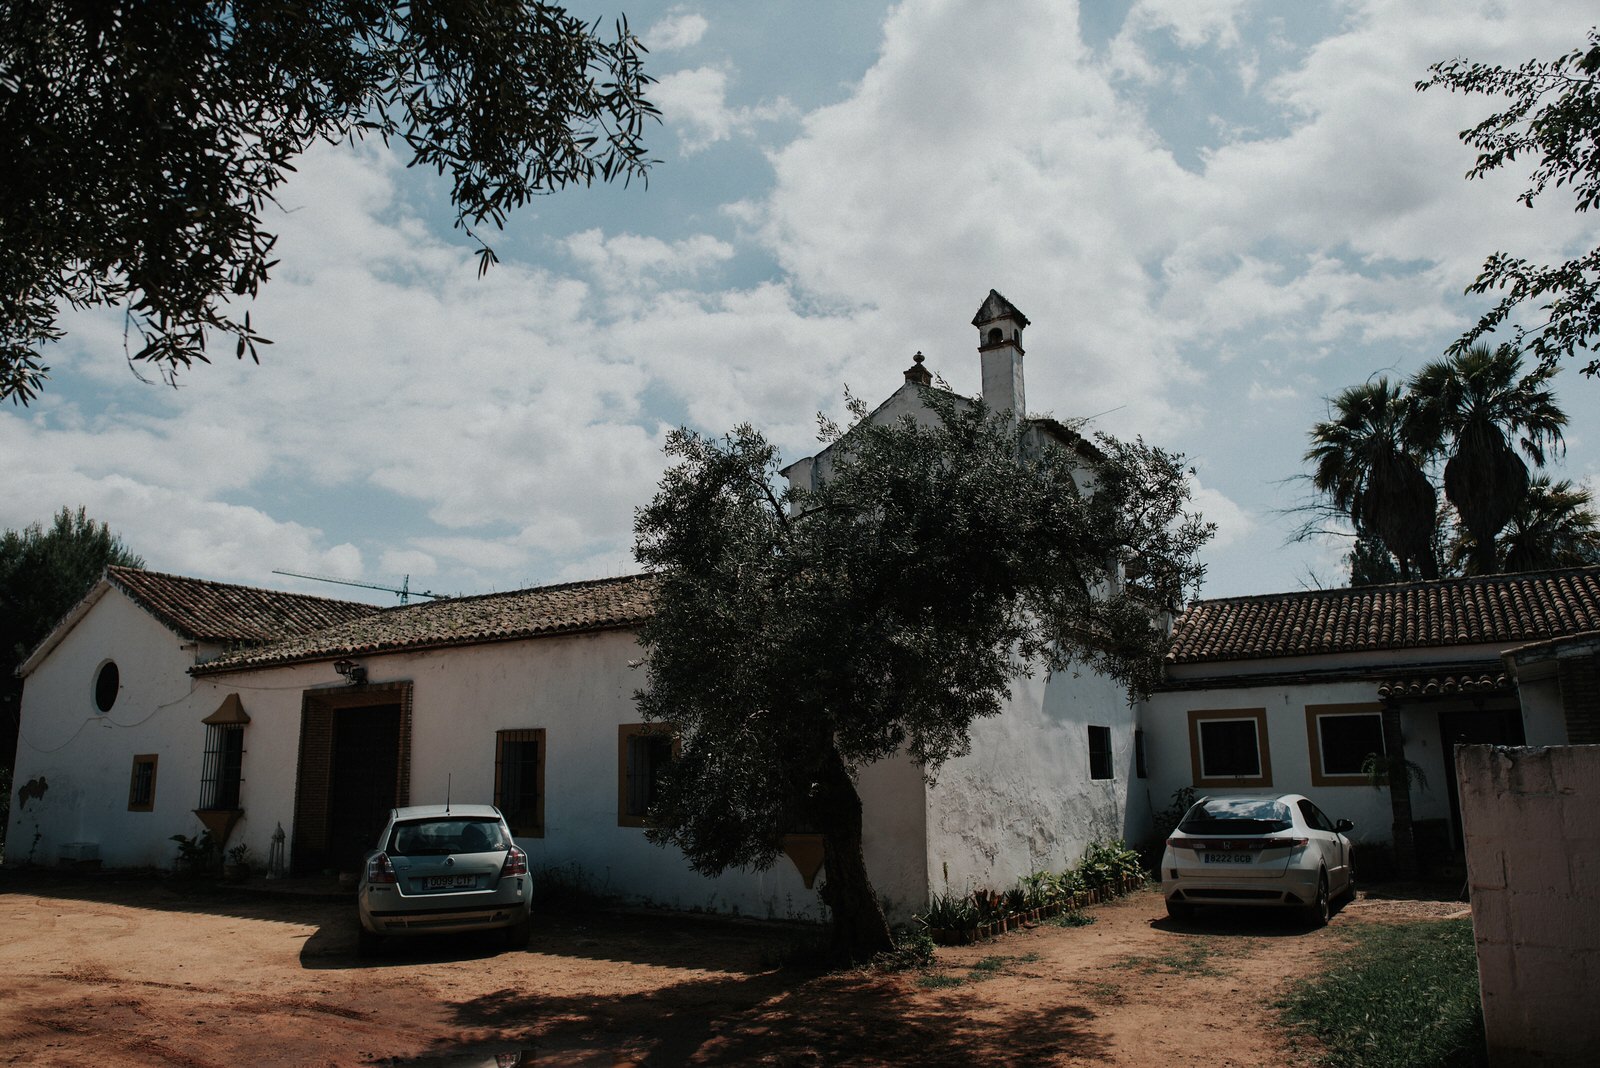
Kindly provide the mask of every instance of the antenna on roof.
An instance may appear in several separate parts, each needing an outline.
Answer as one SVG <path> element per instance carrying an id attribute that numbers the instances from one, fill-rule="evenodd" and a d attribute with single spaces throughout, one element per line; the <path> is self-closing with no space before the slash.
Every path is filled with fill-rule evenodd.
<path id="1" fill-rule="evenodd" d="M 453 776 L 451 773 L 447 773 L 446 815 L 450 814 L 450 804 L 451 784 Z"/>
<path id="2" fill-rule="evenodd" d="M 348 586 L 378 590 L 399 595 L 401 605 L 408 604 L 411 595 L 433 599 L 442 596 L 429 591 L 410 591 L 409 586 L 409 574 L 405 576 L 401 587 L 397 588 L 382 585 L 311 574 L 300 573 L 278 569 L 273 569 L 272 573 L 282 575 Z"/>

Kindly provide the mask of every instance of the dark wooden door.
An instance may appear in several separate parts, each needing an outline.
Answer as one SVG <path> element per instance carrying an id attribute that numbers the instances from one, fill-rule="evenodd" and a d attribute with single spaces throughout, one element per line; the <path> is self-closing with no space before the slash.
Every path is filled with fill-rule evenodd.
<path id="1" fill-rule="evenodd" d="M 1452 843 L 1457 853 L 1463 849 L 1463 842 L 1455 759 L 1455 746 L 1466 744 L 1483 744 L 1507 746 L 1523 745 L 1525 737 L 1520 711 L 1513 707 L 1509 708 L 1443 712 L 1439 715 L 1441 739 L 1445 757 L 1445 776 L 1450 812 Z"/>
<path id="2" fill-rule="evenodd" d="M 329 862 L 341 871 L 355 871 L 367 851 L 373 848 L 391 809 L 396 805 L 401 712 L 398 704 L 339 709 L 335 714 L 330 796 Z"/>

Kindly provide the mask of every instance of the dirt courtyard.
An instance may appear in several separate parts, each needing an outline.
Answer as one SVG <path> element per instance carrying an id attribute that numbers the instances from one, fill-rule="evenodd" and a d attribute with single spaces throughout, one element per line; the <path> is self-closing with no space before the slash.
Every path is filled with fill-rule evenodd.
<path id="1" fill-rule="evenodd" d="M 1038 926 L 971 947 L 940 949 L 937 968 L 925 973 L 815 972 L 777 966 L 796 936 L 791 929 L 680 916 L 601 912 L 541 919 L 529 951 L 503 952 L 490 938 L 399 946 L 370 961 L 356 957 L 350 902 L 189 889 L 151 878 L 4 872 L 0 874 L 0 1065 L 405 1065 L 409 1066 L 769 1064 L 774 1065 L 1282 1065 L 1304 1057 L 1269 1020 L 1267 1007 L 1295 979 L 1311 973 L 1351 925 L 1464 915 L 1466 906 L 1416 895 L 1361 895 L 1323 931 L 1308 932 L 1278 917 L 1219 915 L 1181 926 L 1166 919 L 1159 894 L 1148 891 L 1089 911 L 1095 922 L 1081 927 Z"/>

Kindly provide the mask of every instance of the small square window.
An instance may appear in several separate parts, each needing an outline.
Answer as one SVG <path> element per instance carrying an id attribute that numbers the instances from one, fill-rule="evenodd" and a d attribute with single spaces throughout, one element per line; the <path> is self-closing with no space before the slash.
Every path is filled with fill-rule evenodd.
<path id="1" fill-rule="evenodd" d="M 1088 733 L 1090 765 L 1090 778 L 1095 779 L 1109 779 L 1113 777 L 1113 759 L 1110 727 L 1090 725 L 1087 729 Z"/>
<path id="2" fill-rule="evenodd" d="M 1271 767 L 1267 741 L 1267 722 L 1264 708 L 1234 710 L 1193 710 L 1189 712 L 1191 754 L 1195 785 L 1201 787 L 1266 787 L 1272 785 Z"/>
<path id="3" fill-rule="evenodd" d="M 1369 755 L 1383 756 L 1386 752 L 1381 711 L 1376 705 L 1313 705 L 1306 708 L 1307 730 L 1313 786 L 1363 785 L 1369 782 L 1363 769 Z"/>
<path id="4" fill-rule="evenodd" d="M 618 822 L 620 826 L 644 826 L 648 812 L 657 799 L 662 772 L 673 758 L 675 746 L 668 724 L 647 724 L 619 725 L 619 793 Z"/>
<path id="5" fill-rule="evenodd" d="M 518 730 L 501 730 L 496 733 L 495 802 L 516 837 L 542 837 L 544 832 L 544 801 L 545 729 L 522 729 Z"/>
<path id="6" fill-rule="evenodd" d="M 158 758 L 157 754 L 134 755 L 130 783 L 130 789 L 128 807 L 128 811 L 147 812 L 153 811 L 155 793 Z"/>

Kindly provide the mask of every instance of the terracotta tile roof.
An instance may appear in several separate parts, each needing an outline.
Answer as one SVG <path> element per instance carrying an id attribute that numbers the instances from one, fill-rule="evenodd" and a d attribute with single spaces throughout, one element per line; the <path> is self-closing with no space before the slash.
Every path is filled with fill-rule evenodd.
<path id="1" fill-rule="evenodd" d="M 190 639 L 209 642 L 258 644 L 372 615 L 382 610 L 376 606 L 315 596 L 222 583 L 113 565 L 107 568 L 106 577 L 109 582 L 178 633 Z"/>
<path id="2" fill-rule="evenodd" d="M 198 675 L 297 662 L 457 645 L 464 645 L 631 626 L 643 621 L 650 615 L 654 580 L 645 574 L 626 577 L 579 582 L 501 593 L 439 600 L 384 610 L 378 614 L 283 640 L 265 647 L 233 653 L 193 669 Z"/>
<path id="3" fill-rule="evenodd" d="M 1398 677 L 1383 680 L 1378 685 L 1377 694 L 1380 699 L 1431 697 L 1441 697 L 1509 690 L 1511 686 L 1511 677 L 1505 670 L 1492 668 L 1487 670 L 1479 670 Z"/>
<path id="4" fill-rule="evenodd" d="M 1191 606 L 1177 624 L 1167 663 L 1181 664 L 1323 654 L 1535 641 L 1600 627 L 1600 566 L 1520 574 L 1419 582 L 1202 601 Z"/>

